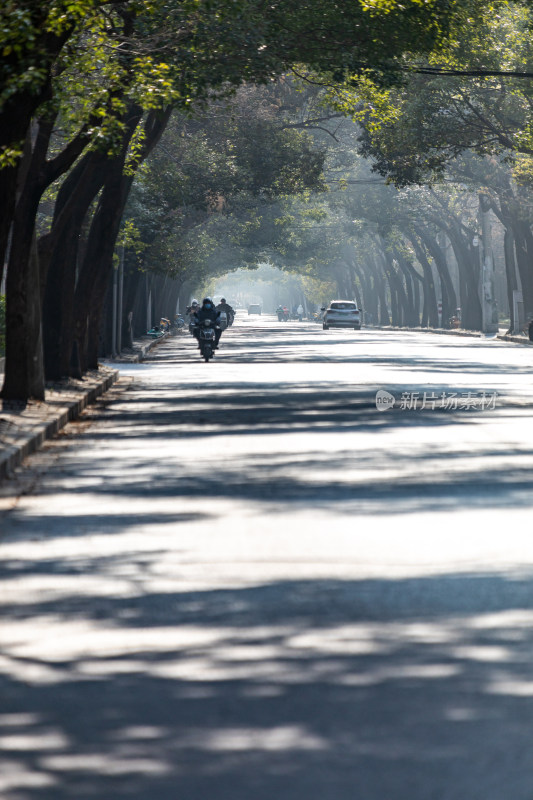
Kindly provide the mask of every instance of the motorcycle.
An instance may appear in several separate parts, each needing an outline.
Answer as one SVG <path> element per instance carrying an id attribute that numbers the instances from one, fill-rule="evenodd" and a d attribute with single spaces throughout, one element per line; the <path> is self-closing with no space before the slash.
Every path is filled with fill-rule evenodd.
<path id="1" fill-rule="evenodd" d="M 220 313 L 219 322 L 220 326 L 223 330 L 232 325 L 234 321 L 235 315 L 233 310 L 230 306 L 227 305 L 223 306 L 217 306 L 217 309 Z"/>
<path id="2" fill-rule="evenodd" d="M 213 320 L 207 319 L 195 326 L 197 329 L 197 337 L 201 354 L 205 361 L 208 362 L 214 355 L 216 336 L 216 326 Z"/>

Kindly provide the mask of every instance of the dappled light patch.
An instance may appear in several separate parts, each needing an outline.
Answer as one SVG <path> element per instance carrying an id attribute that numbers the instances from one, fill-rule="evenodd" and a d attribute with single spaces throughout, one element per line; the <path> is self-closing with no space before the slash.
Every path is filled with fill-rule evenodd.
<path id="1" fill-rule="evenodd" d="M 173 596 L 165 593 L 165 624 L 159 622 L 157 595 L 144 595 L 142 616 L 124 622 L 120 611 L 126 599 L 121 592 L 107 598 L 107 617 L 80 623 L 75 592 L 56 601 L 46 617 L 35 616 L 36 626 L 8 625 L 2 632 L 7 711 L 1 715 L 3 756 L 0 786 L 7 792 L 38 798 L 87 797 L 111 781 L 115 797 L 169 795 L 177 781 L 187 795 L 201 791 L 213 796 L 232 783 L 242 798 L 257 778 L 270 791 L 275 791 L 279 774 L 291 775 L 298 783 L 319 782 L 324 770 L 347 776 L 356 768 L 374 792 L 427 764 L 439 781 L 468 753 L 471 778 L 487 790 L 491 777 L 484 774 L 486 758 L 497 754 L 503 735 L 514 748 L 513 770 L 527 769 L 528 737 L 520 739 L 530 716 L 523 707 L 533 695 L 529 666 L 533 612 L 529 590 L 531 576 L 478 574 L 438 575 L 410 580 L 272 582 L 241 589 L 189 592 L 181 585 Z M 61 682 L 42 682 L 24 668 L 31 664 L 61 672 Z M 475 600 L 489 590 L 499 609 L 485 613 Z M 106 570 L 95 559 L 94 579 Z M 328 600 L 319 607 L 310 600 L 318 595 Z M 521 724 L 515 713 L 516 702 L 522 703 Z M 320 793 L 309 785 L 309 797 L 318 800 Z M 404 600 L 403 608 L 395 605 L 399 591 Z M 481 736 L 483 754 L 473 745 Z M 187 622 L 192 609 L 196 623 Z M 426 732 L 433 725 L 431 741 Z"/>
<path id="2" fill-rule="evenodd" d="M 44 449 L 32 462 L 41 472 L 31 493 L 3 517 L 0 685 L 5 701 L 1 717 L 0 791 L 10 800 L 55 800 L 217 798 L 272 800 L 293 785 L 304 800 L 348 799 L 360 784 L 369 798 L 396 797 L 398 786 L 409 787 L 409 800 L 426 800 L 428 784 L 442 795 L 526 798 L 531 776 L 529 733 L 532 708 L 533 555 L 527 521 L 531 512 L 533 451 L 525 436 L 526 365 L 517 358 L 514 377 L 509 363 L 489 381 L 493 352 L 483 345 L 462 369 L 454 351 L 439 364 L 426 337 L 416 353 L 426 381 L 447 388 L 510 380 L 510 391 L 491 414 L 378 412 L 373 398 L 385 375 L 394 387 L 414 386 L 405 341 L 390 334 L 388 356 L 372 360 L 374 332 L 353 343 L 344 333 L 323 338 L 334 360 L 310 362 L 281 363 L 264 351 L 257 371 L 231 357 L 231 346 L 242 356 L 251 332 L 229 333 L 224 359 L 208 366 L 197 361 L 190 341 L 164 343 L 150 367 L 137 372 L 136 382 L 75 436 Z M 502 760 L 502 740 L 512 757 Z"/>

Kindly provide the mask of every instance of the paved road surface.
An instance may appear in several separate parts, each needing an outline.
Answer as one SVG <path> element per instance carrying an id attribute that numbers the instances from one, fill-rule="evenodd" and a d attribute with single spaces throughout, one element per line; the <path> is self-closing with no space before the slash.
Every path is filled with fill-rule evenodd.
<path id="1" fill-rule="evenodd" d="M 127 370 L 135 381 L 33 458 L 19 485 L 27 493 L 18 500 L 4 498 L 0 544 L 3 610 L 0 634 L 0 796 L 5 800 L 480 800 L 533 800 L 533 480 L 531 350 L 493 341 L 409 333 L 324 331 L 312 325 L 279 324 L 271 318 L 244 318 L 227 334 L 213 364 L 199 362 L 191 339 L 182 337 L 161 345 L 149 362 Z M 395 408 L 378 412 L 374 398 L 380 388 L 395 396 Z"/>

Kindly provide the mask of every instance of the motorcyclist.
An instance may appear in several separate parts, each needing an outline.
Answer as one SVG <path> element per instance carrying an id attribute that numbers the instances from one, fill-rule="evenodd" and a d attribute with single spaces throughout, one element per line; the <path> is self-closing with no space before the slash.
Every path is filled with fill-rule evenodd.
<path id="1" fill-rule="evenodd" d="M 191 305 L 186 308 L 186 314 L 188 315 L 189 323 L 189 332 L 194 336 L 194 331 L 195 321 L 194 316 L 195 312 L 199 310 L 199 304 L 197 299 L 192 299 Z"/>
<path id="2" fill-rule="evenodd" d="M 233 322 L 235 316 L 235 312 L 231 305 L 229 305 L 224 297 L 222 297 L 220 303 L 216 306 L 216 310 L 220 313 L 225 313 L 227 320 L 227 325 L 230 326 Z"/>
<path id="3" fill-rule="evenodd" d="M 197 299 L 192 299 L 191 304 L 191 305 L 186 308 L 186 314 L 191 315 L 196 312 L 199 308 L 199 304 Z"/>
<path id="4" fill-rule="evenodd" d="M 207 297 L 202 301 L 202 305 L 192 316 L 195 326 L 193 330 L 193 335 L 199 340 L 199 334 L 198 325 L 203 323 L 207 320 L 211 320 L 213 322 L 215 330 L 215 342 L 214 347 L 217 348 L 222 331 L 219 324 L 220 313 L 215 307 L 213 301 Z"/>

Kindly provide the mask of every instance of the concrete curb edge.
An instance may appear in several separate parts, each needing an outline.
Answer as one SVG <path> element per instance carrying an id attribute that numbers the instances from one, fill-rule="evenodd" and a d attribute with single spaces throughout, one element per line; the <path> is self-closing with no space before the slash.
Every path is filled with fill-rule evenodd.
<path id="1" fill-rule="evenodd" d="M 130 354 L 124 353 L 114 359 L 110 358 L 105 358 L 104 363 L 119 363 L 123 364 L 134 363 L 139 363 L 143 361 L 148 353 L 157 345 L 169 338 L 170 334 L 166 333 L 159 337 L 143 341 L 137 340 L 137 344 L 136 351 Z"/>
<path id="2" fill-rule="evenodd" d="M 58 433 L 69 422 L 78 418 L 87 406 L 95 403 L 96 399 L 109 390 L 114 383 L 119 379 L 120 370 L 107 366 L 104 361 L 104 366 L 108 373 L 74 399 L 66 401 L 50 418 L 32 426 L 30 430 L 25 431 L 12 443 L 0 442 L 1 449 L 0 456 L 0 481 L 9 477 L 27 456 L 37 451 L 44 443 Z M 128 358 L 121 360 L 127 369 L 127 363 L 141 362 L 155 346 L 169 337 L 167 333 L 158 338 L 141 342 L 138 351 Z"/>
<path id="3" fill-rule="evenodd" d="M 69 422 L 78 418 L 84 409 L 95 402 L 97 398 L 109 390 L 119 377 L 119 370 L 111 370 L 106 376 L 99 380 L 75 399 L 65 403 L 51 419 L 45 420 L 40 424 L 35 425 L 32 430 L 24 433 L 13 444 L 3 444 L 3 451 L 0 455 L 0 480 L 8 478 L 27 456 L 39 449 L 46 440 L 50 439 L 62 429 Z"/>
<path id="4" fill-rule="evenodd" d="M 363 328 L 381 330 L 402 331 L 424 333 L 431 333 L 439 335 L 449 335 L 462 337 L 485 338 L 494 338 L 501 341 L 514 343 L 528 346 L 533 345 L 533 342 L 526 338 L 514 335 L 505 334 L 487 335 L 477 331 L 471 331 L 460 329 L 438 329 L 429 327 L 427 328 L 417 327 L 417 328 L 394 326 L 363 325 Z"/>

